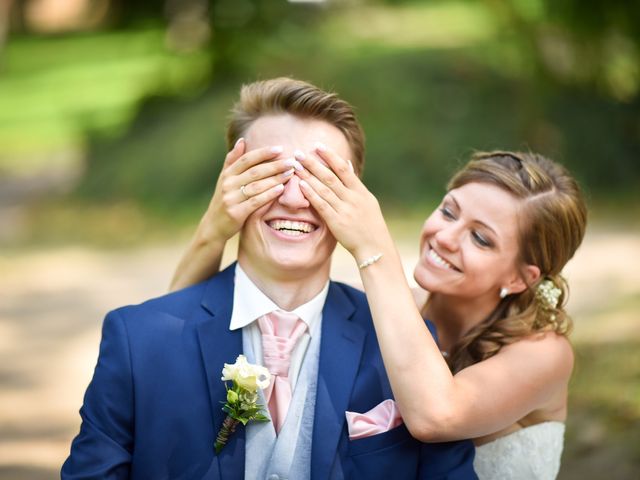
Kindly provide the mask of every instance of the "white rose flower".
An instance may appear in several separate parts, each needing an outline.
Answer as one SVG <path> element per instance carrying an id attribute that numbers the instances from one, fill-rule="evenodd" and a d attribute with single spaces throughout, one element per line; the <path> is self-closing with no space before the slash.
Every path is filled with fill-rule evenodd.
<path id="1" fill-rule="evenodd" d="M 222 381 L 235 381 L 240 387 L 252 392 L 256 392 L 258 388 L 263 389 L 269 386 L 271 376 L 267 368 L 249 363 L 244 355 L 239 355 L 234 364 L 229 364 L 225 363 L 222 372 Z"/>

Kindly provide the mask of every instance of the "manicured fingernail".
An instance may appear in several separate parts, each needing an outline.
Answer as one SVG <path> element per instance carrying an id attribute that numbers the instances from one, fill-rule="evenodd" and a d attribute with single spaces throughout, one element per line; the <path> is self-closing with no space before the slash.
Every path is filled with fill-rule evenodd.
<path id="1" fill-rule="evenodd" d="M 283 184 L 279 184 L 273 187 L 275 191 L 282 191 L 284 190 L 284 186 Z"/>
<path id="2" fill-rule="evenodd" d="M 308 183 L 304 180 L 301 179 L 299 182 L 299 185 L 303 188 L 307 188 L 309 187 Z"/>
<path id="3" fill-rule="evenodd" d="M 294 157 L 298 160 L 304 160 L 305 158 L 305 153 L 298 149 L 294 151 Z"/>
<path id="4" fill-rule="evenodd" d="M 327 149 L 326 145 L 325 145 L 321 142 L 316 142 L 315 144 L 315 148 L 319 151 L 326 151 Z"/>
<path id="5" fill-rule="evenodd" d="M 351 161 L 349 159 L 348 162 L 350 168 L 353 173 L 354 171 L 354 167 Z"/>
<path id="6" fill-rule="evenodd" d="M 289 158 L 284 160 L 284 165 L 293 168 L 297 162 L 296 161 L 296 160 L 292 158 Z"/>
<path id="7" fill-rule="evenodd" d="M 283 152 L 283 147 L 281 146 L 273 146 L 275 147 L 271 147 L 270 152 L 274 154 L 278 154 Z"/>
<path id="8" fill-rule="evenodd" d="M 296 161 L 294 165 L 294 169 L 297 171 L 301 171 L 305 169 L 304 168 L 300 163 Z"/>
<path id="9" fill-rule="evenodd" d="M 294 168 L 290 168 L 292 169 L 285 171 L 283 175 L 286 177 L 288 177 L 292 175 L 293 175 L 294 171 L 295 171 Z"/>
<path id="10" fill-rule="evenodd" d="M 244 141 L 244 139 L 245 138 L 241 137 L 235 142 L 234 147 L 234 149 L 239 146 L 240 143 Z"/>

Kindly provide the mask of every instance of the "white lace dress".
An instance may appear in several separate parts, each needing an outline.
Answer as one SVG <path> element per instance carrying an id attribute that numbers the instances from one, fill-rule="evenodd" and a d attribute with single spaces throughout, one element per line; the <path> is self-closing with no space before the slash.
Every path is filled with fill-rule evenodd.
<path id="1" fill-rule="evenodd" d="M 554 480 L 558 474 L 563 446 L 565 426 L 563 422 L 549 421 L 524 428 L 480 446 L 476 448 L 474 467 L 480 480 Z"/>

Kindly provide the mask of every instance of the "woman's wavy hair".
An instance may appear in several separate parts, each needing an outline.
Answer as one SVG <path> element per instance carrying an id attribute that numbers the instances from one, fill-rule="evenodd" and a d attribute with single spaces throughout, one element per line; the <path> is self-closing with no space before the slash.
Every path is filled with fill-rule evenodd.
<path id="1" fill-rule="evenodd" d="M 538 154 L 496 151 L 474 154 L 468 164 L 454 175 L 447 188 L 451 190 L 470 183 L 483 183 L 497 186 L 523 202 L 519 217 L 519 265 L 537 265 L 541 273 L 539 280 L 520 293 L 508 295 L 486 319 L 466 333 L 453 348 L 448 359 L 450 367 L 454 373 L 494 355 L 504 346 L 537 332 L 553 331 L 562 335 L 568 335 L 572 328 L 572 322 L 565 310 L 568 293 L 568 285 L 561 272 L 565 265 L 573 256 L 583 239 L 587 220 L 587 209 L 580 189 L 574 178 L 560 165 Z M 538 285 L 549 279 L 561 292 L 556 306 L 552 307 L 536 294 Z"/>

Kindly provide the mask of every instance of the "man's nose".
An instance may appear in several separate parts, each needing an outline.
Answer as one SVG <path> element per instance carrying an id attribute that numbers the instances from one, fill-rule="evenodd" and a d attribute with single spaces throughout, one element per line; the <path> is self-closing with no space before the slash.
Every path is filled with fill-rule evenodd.
<path id="1" fill-rule="evenodd" d="M 283 193 L 278 197 L 278 201 L 281 205 L 291 209 L 302 209 L 307 208 L 311 205 L 301 190 L 299 185 L 300 179 L 297 175 L 293 175 L 287 183 L 285 183 Z"/>

